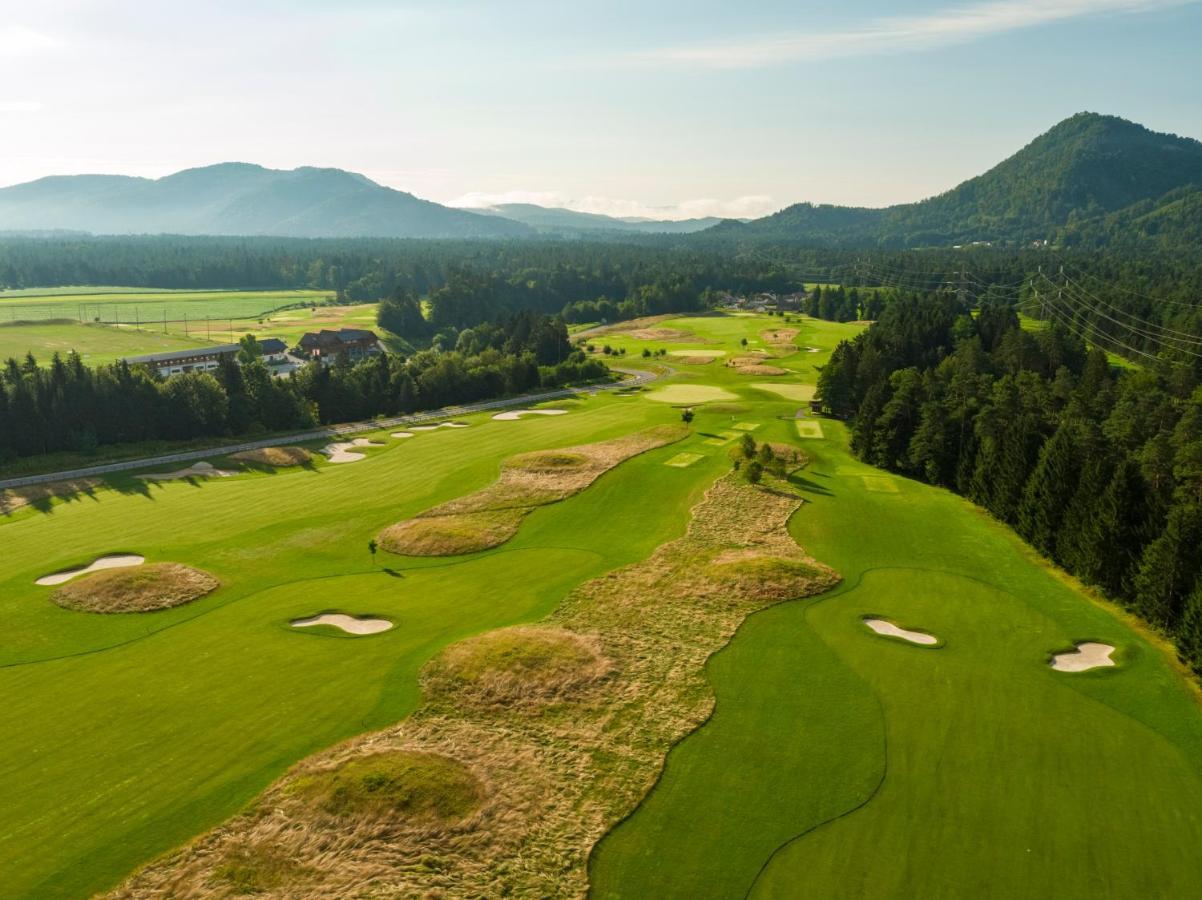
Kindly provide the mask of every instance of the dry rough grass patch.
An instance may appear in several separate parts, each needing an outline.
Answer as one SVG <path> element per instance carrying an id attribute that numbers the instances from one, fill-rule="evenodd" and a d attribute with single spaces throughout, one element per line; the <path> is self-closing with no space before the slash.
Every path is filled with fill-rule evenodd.
<path id="1" fill-rule="evenodd" d="M 767 344 L 778 346 L 792 346 L 796 338 L 800 332 L 800 329 L 794 328 L 781 328 L 779 329 L 772 329 L 761 332 L 761 337 Z"/>
<path id="2" fill-rule="evenodd" d="M 789 374 L 789 370 L 776 366 L 756 364 L 750 364 L 737 367 L 738 373 L 742 375 L 775 376 L 780 376 Z"/>
<path id="3" fill-rule="evenodd" d="M 561 500 L 580 492 L 603 474 L 629 458 L 683 438 L 687 433 L 686 426 L 661 426 L 612 440 L 574 447 L 521 454 L 504 461 L 499 479 L 493 484 L 470 495 L 450 501 L 385 529 L 379 536 L 380 546 L 390 552 L 402 555 L 434 556 L 457 555 L 496 547 L 513 537 L 525 516 L 534 508 Z"/>
<path id="4" fill-rule="evenodd" d="M 302 466 L 311 462 L 313 456 L 306 448 L 290 446 L 271 447 L 238 452 L 231 455 L 231 459 L 254 464 L 280 468 Z"/>
<path id="5" fill-rule="evenodd" d="M 453 644 L 429 664 L 424 674 L 424 689 L 429 698 L 445 697 L 451 702 L 514 707 L 533 707 L 566 697 L 604 676 L 610 669 L 610 664 L 601 651 L 598 638 L 551 627 L 521 626 L 490 632 Z"/>
<path id="6" fill-rule="evenodd" d="M 536 629 L 506 629 L 451 647 L 426 670 L 427 702 L 408 719 L 384 731 L 355 739 L 303 763 L 269 790 L 250 811 L 134 876 L 114 896 L 155 898 L 204 894 L 216 868 L 238 847 L 261 845 L 313 871 L 272 892 L 279 897 L 312 898 L 334 896 L 499 897 L 583 896 L 587 891 L 587 858 L 592 847 L 611 826 L 629 813 L 654 784 L 670 746 L 709 717 L 714 701 L 703 667 L 750 613 L 776 602 L 817 593 L 838 582 L 837 574 L 803 554 L 787 532 L 787 521 L 802 503 L 797 496 L 754 487 L 727 475 L 714 484 L 694 509 L 686 536 L 661 546 L 650 558 L 582 584 Z M 426 824 L 407 816 L 339 815 L 322 812 L 322 802 L 292 803 L 308 774 L 393 752 L 436 754 L 459 761 L 484 785 L 478 806 L 458 821 Z M 481 687 L 498 673 L 518 681 L 518 673 L 538 672 L 537 680 L 554 682 L 562 661 L 580 659 L 571 646 L 548 638 L 553 634 L 603 654 L 611 671 L 592 685 L 537 708 L 503 702 L 481 703 Z M 542 650 L 518 637 L 542 634 Z"/>
<path id="7" fill-rule="evenodd" d="M 103 483 L 100 479 L 90 478 L 83 478 L 15 488 L 0 490 L 0 515 L 10 515 L 23 507 L 48 501 L 54 498 L 82 494 L 90 494 Z"/>
<path id="8" fill-rule="evenodd" d="M 59 606 L 72 610 L 99 613 L 147 612 L 171 608 L 199 599 L 216 589 L 221 583 L 210 574 L 178 563 L 156 563 L 133 568 L 109 570 L 81 577 L 56 589 L 50 599 Z"/>

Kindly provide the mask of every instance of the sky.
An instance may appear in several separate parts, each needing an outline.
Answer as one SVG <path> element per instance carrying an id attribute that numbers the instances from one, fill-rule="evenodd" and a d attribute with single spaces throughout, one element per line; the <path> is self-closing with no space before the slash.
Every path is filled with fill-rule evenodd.
<path id="1" fill-rule="evenodd" d="M 800 201 L 876 206 L 922 199 L 986 170 L 1065 117 L 1083 110 L 1119 115 L 1158 130 L 1202 139 L 1202 0 L 842 0 L 838 4 L 783 0 L 540 0 L 405 2 L 286 0 L 210 0 L 200 3 L 111 0 L 0 0 L 0 186 L 56 174 L 105 173 L 158 177 L 186 168 L 236 159 L 282 169 L 304 165 L 341 167 L 425 198 L 462 207 L 527 201 L 615 215 L 679 218 L 709 215 L 754 217 Z"/>

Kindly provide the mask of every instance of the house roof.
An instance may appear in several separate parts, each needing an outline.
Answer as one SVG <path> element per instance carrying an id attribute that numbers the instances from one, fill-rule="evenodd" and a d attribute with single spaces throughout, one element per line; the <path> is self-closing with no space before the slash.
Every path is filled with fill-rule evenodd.
<path id="1" fill-rule="evenodd" d="M 200 358 L 214 358 L 224 355 L 236 354 L 241 348 L 239 344 L 228 344 L 212 345 L 177 351 L 172 351 L 127 357 L 123 360 L 131 365 L 144 363 L 160 365 L 182 360 Z M 284 352 L 287 348 L 285 341 L 275 338 L 268 338 L 257 341 L 264 354 Z"/>
<path id="2" fill-rule="evenodd" d="M 299 346 L 305 349 L 319 349 L 334 348 L 341 345 L 363 341 L 378 341 L 377 335 L 372 330 L 349 329 L 331 330 L 323 329 L 317 332 L 306 332 L 299 340 Z"/>

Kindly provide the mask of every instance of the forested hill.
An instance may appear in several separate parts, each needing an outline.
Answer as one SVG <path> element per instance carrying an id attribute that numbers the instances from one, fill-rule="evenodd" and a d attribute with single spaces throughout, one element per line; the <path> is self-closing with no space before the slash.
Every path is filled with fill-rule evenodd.
<path id="1" fill-rule="evenodd" d="M 291 237 L 508 238 L 534 234 L 533 230 L 522 223 L 446 207 L 378 184 L 361 175 L 336 169 L 302 168 L 284 172 L 244 163 L 226 163 L 179 172 L 159 179 L 104 175 L 58 176 L 0 189 L 0 231 L 70 230 L 104 234 L 265 235 Z"/>
<path id="2" fill-rule="evenodd" d="M 824 246 L 900 248 L 965 244 L 977 241 L 1027 243 L 1046 240 L 1064 243 L 1072 239 L 1098 246 L 1114 240 L 1136 245 L 1157 235 L 1155 224 L 1140 233 L 1138 221 L 1168 203 L 1179 202 L 1182 190 L 1202 185 L 1202 142 L 1158 132 L 1116 117 L 1083 112 L 1065 120 L 992 169 L 938 196 L 916 203 L 876 209 L 798 204 L 748 224 L 725 223 L 702 234 L 706 237 L 731 237 L 747 240 L 796 241 Z M 1178 219 L 1180 207 L 1170 205 L 1162 212 L 1174 234 L 1197 235 L 1198 228 Z M 1082 234 L 1082 221 L 1092 223 Z"/>

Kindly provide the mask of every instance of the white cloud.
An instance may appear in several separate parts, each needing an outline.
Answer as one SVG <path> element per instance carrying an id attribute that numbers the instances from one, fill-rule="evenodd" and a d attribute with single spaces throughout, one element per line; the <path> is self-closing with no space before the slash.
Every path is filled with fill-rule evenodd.
<path id="1" fill-rule="evenodd" d="M 713 216 L 724 218 L 753 218 L 763 216 L 780 208 L 768 195 L 748 195 L 726 200 L 698 198 L 667 205 L 652 205 L 637 201 L 598 196 L 572 197 L 558 192 L 514 190 L 500 193 L 470 192 L 450 201 L 448 205 L 467 208 L 486 208 L 509 203 L 521 203 L 560 208 L 621 218 L 645 218 L 672 221 Z"/>
<path id="2" fill-rule="evenodd" d="M 719 43 L 671 46 L 630 54 L 623 59 L 626 64 L 671 65 L 724 69 L 750 68 L 845 57 L 920 50 L 967 42 L 989 35 L 1095 15 L 1137 13 L 1192 4 L 1199 0 L 997 0 L 985 3 L 955 7 L 921 16 L 876 18 L 862 27 L 839 31 L 799 31 L 770 36 L 750 37 Z"/>
<path id="3" fill-rule="evenodd" d="M 0 114 L 9 113 L 25 113 L 41 111 L 45 105 L 39 101 L 20 100 L 0 100 Z"/>
<path id="4" fill-rule="evenodd" d="M 6 57 L 27 56 L 57 50 L 64 46 L 64 41 L 58 37 L 39 31 L 21 26 L 0 26 L 0 56 Z"/>

